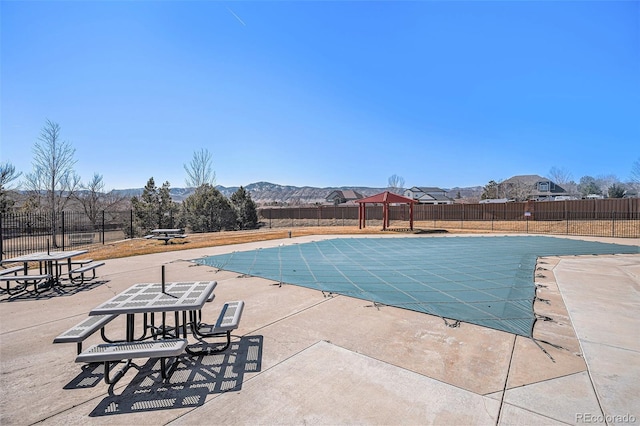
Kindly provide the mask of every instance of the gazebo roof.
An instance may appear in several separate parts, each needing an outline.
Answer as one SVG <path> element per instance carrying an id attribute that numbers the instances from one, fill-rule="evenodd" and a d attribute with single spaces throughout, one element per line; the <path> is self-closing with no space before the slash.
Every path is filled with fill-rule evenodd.
<path id="1" fill-rule="evenodd" d="M 387 191 L 383 191 L 385 192 L 368 197 L 357 200 L 354 202 L 361 203 L 413 203 L 417 203 L 417 201 L 411 198 L 406 197 Z"/>

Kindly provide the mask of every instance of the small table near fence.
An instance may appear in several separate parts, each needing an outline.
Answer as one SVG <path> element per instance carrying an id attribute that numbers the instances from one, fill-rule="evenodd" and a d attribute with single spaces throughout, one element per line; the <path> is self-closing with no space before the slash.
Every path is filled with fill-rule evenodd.
<path id="1" fill-rule="evenodd" d="M 151 231 L 151 234 L 146 236 L 145 238 L 161 240 L 167 244 L 171 239 L 178 238 L 186 238 L 186 235 L 184 234 L 182 229 L 176 228 L 161 228 L 159 229 L 155 229 Z"/>

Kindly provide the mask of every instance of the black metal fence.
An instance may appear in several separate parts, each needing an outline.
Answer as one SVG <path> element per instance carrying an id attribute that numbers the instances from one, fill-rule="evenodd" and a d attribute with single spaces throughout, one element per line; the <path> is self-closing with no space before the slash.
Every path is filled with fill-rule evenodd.
<path id="1" fill-rule="evenodd" d="M 33 252 L 48 250 L 64 250 L 70 248 L 83 247 L 131 238 L 131 231 L 133 227 L 133 211 L 101 211 L 93 221 L 83 212 L 63 212 L 58 214 L 48 213 L 8 213 L 0 215 L 0 260 Z"/>
<path id="2" fill-rule="evenodd" d="M 640 238 L 640 199 L 581 200 L 552 202 L 484 204 L 414 205 L 414 229 L 457 229 L 473 231 L 507 232 L 605 237 Z M 63 212 L 59 214 L 27 213 L 9 213 L 0 215 L 0 260 L 33 252 L 91 246 L 131 238 L 134 227 L 133 210 L 120 211 L 102 211 L 92 221 L 84 212 Z M 358 205 L 339 206 L 275 207 L 258 209 L 259 220 L 264 227 L 329 226 L 358 226 Z M 390 228 L 407 228 L 409 224 L 409 205 L 390 206 Z M 366 225 L 370 227 L 381 226 L 383 210 L 381 205 L 366 205 Z"/>

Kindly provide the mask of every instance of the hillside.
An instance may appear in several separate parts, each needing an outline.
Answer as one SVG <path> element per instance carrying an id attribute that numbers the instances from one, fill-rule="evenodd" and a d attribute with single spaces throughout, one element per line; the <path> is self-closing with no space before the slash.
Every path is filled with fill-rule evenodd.
<path id="1" fill-rule="evenodd" d="M 367 197 L 385 191 L 387 188 L 359 187 L 329 187 L 321 188 L 305 186 L 301 187 L 275 184 L 267 182 L 255 182 L 244 187 L 250 194 L 253 201 L 260 205 L 273 204 L 307 204 L 324 203 L 327 196 L 334 190 L 353 190 Z M 454 199 L 460 191 L 461 198 L 468 198 L 479 197 L 483 187 L 457 188 L 448 189 L 448 195 Z M 193 188 L 171 188 L 170 191 L 173 201 L 181 202 L 193 193 Z M 114 190 L 115 194 L 130 197 L 142 194 L 143 188 Z M 240 188 L 238 187 L 226 187 L 219 185 L 216 187 L 225 197 L 229 197 Z"/>

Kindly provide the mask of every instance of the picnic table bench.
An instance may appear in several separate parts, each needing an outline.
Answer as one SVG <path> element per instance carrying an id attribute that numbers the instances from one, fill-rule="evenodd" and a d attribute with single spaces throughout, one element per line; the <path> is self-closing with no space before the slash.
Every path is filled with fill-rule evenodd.
<path id="1" fill-rule="evenodd" d="M 18 272 L 20 272 L 24 270 L 25 269 L 21 266 L 15 266 L 8 268 L 0 269 L 0 276 L 8 275 L 11 274 L 18 275 Z"/>
<path id="2" fill-rule="evenodd" d="M 82 351 L 82 342 L 99 329 L 101 330 L 103 340 L 108 341 L 105 336 L 104 331 L 106 324 L 113 320 L 118 315 L 106 315 L 89 316 L 85 319 L 71 328 L 57 336 L 52 343 L 77 343 L 77 352 L 79 355 Z"/>
<path id="3" fill-rule="evenodd" d="M 226 350 L 231 345 L 231 331 L 238 329 L 244 306 L 244 301 L 231 301 L 224 304 L 217 319 L 215 324 L 211 325 L 199 323 L 193 333 L 200 337 L 209 337 L 226 336 L 226 343 L 221 347 L 213 349 L 209 347 L 203 350 L 198 350 L 186 348 L 187 352 L 192 355 L 208 354 L 221 352 Z"/>
<path id="4" fill-rule="evenodd" d="M 104 378 L 106 383 L 112 385 L 116 383 L 125 373 L 131 365 L 131 360 L 138 358 L 160 358 L 161 364 L 161 375 L 163 379 L 169 378 L 177 366 L 178 362 L 177 357 L 184 352 L 188 342 L 186 339 L 166 339 L 162 340 L 107 343 L 94 345 L 78 355 L 75 361 L 79 363 L 85 363 L 104 362 Z M 116 374 L 113 378 L 109 377 L 112 367 L 125 360 L 125 365 Z M 176 358 L 167 370 L 166 359 L 172 357 Z"/>
<path id="5" fill-rule="evenodd" d="M 34 285 L 34 293 L 38 293 L 38 285 L 44 282 L 49 282 L 53 279 L 52 275 L 47 273 L 41 274 L 18 274 L 17 270 L 24 270 L 24 267 L 15 267 L 10 269 L 14 272 L 13 276 L 9 273 L 5 272 L 0 276 L 0 283 L 4 283 L 4 287 L 0 288 L 1 290 L 5 291 L 10 295 L 18 294 L 26 290 L 28 285 Z M 11 283 L 12 281 L 16 283 L 16 286 L 12 288 Z"/>
<path id="6" fill-rule="evenodd" d="M 155 229 L 151 231 L 150 230 L 151 234 L 145 236 L 144 238 L 160 240 L 165 242 L 165 244 L 168 244 L 170 240 L 180 238 L 185 238 L 188 236 L 182 232 L 184 230 L 177 228 L 169 228 L 167 229 Z"/>
<path id="7" fill-rule="evenodd" d="M 68 275 L 71 282 L 75 284 L 80 284 L 86 281 L 96 279 L 96 268 L 97 268 L 105 264 L 105 262 L 93 262 L 89 259 L 90 262 L 76 262 L 81 265 L 73 269 L 69 270 Z M 87 271 L 92 271 L 92 276 L 89 278 L 85 278 L 85 272 L 89 272 Z"/>
<path id="8" fill-rule="evenodd" d="M 175 282 L 165 283 L 163 267 L 162 283 L 144 283 L 136 284 L 90 311 L 88 318 L 56 337 L 53 343 L 77 343 L 77 355 L 75 359 L 76 363 L 104 363 L 104 381 L 112 387 L 122 377 L 131 366 L 138 368 L 133 361 L 138 358 L 159 359 L 162 378 L 168 380 L 180 363 L 180 357 L 186 352 L 187 356 L 199 356 L 221 352 L 230 347 L 231 332 L 238 328 L 245 302 L 240 300 L 224 303 L 215 323 L 210 325 L 201 322 L 202 309 L 205 303 L 213 301 L 215 297 L 214 290 L 218 282 L 213 281 Z M 105 326 L 118 315 L 126 315 L 125 340 L 110 340 L 105 335 Z M 83 342 L 99 329 L 104 343 L 92 345 L 84 351 L 82 347 Z M 143 334 L 137 338 L 134 332 L 135 322 L 134 314 L 143 314 Z M 226 337 L 226 342 L 210 344 L 202 339 L 210 337 Z M 168 313 L 174 313 L 176 322 L 166 324 L 164 316 Z M 157 327 L 153 317 L 156 312 L 162 314 L 162 323 Z M 187 329 L 199 342 L 190 344 L 187 338 Z M 152 330 L 151 334 L 147 336 L 147 330 Z M 139 299 L 143 295 L 144 303 Z M 147 315 L 151 317 L 149 322 Z"/>

